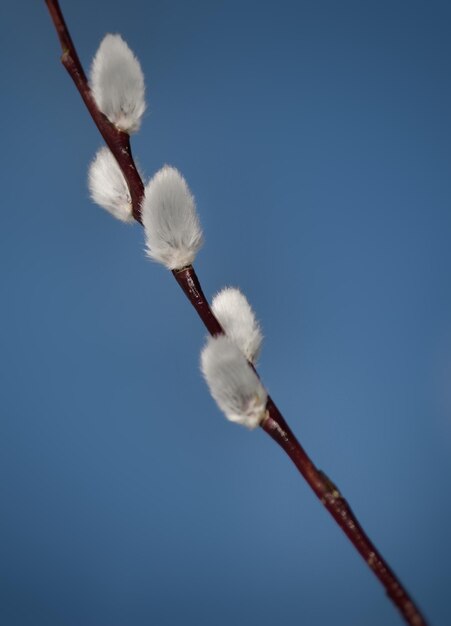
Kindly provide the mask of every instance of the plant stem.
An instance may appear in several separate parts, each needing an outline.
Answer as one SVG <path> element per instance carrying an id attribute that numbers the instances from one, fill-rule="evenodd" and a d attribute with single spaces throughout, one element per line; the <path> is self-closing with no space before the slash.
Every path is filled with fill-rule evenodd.
<path id="1" fill-rule="evenodd" d="M 364 531 L 348 504 L 336 486 L 325 473 L 317 468 L 298 441 L 270 396 L 268 396 L 267 407 L 267 415 L 261 425 L 263 429 L 273 440 L 277 442 L 290 458 L 313 491 L 343 531 L 385 588 L 387 594 L 403 616 L 407 624 L 414 626 L 427 626 L 427 622 L 393 571 Z M 174 276 L 211 335 L 223 334 L 223 330 L 214 316 L 204 295 L 194 268 L 190 266 L 181 270 L 173 271 Z"/>
<path id="2" fill-rule="evenodd" d="M 61 61 L 74 82 L 90 114 L 105 142 L 114 156 L 128 184 L 132 205 L 133 218 L 141 224 L 141 204 L 144 194 L 144 185 L 135 165 L 131 150 L 129 135 L 113 125 L 97 107 L 91 92 L 88 82 L 60 8 L 58 0 L 45 0 L 47 6 L 59 38 L 62 50 Z"/>
<path id="3" fill-rule="evenodd" d="M 401 613 L 407 623 L 413 626 L 426 626 L 427 622 L 393 571 L 364 531 L 347 502 L 337 487 L 326 474 L 317 468 L 299 443 L 271 398 L 269 396 L 267 405 L 268 415 L 261 427 L 278 443 L 291 459 L 316 495 L 332 516 L 385 588 L 387 594 Z"/>
<path id="4" fill-rule="evenodd" d="M 204 294 L 194 268 L 191 265 L 180 270 L 175 270 L 172 272 L 179 285 L 198 314 L 207 329 L 212 336 L 225 333 L 214 315 Z"/>
<path id="5" fill-rule="evenodd" d="M 316 495 L 320 500 L 383 585 L 389 597 L 405 619 L 406 623 L 412 626 L 427 626 L 427 622 L 397 577 L 363 530 L 348 504 L 332 481 L 322 471 L 317 469 L 292 432 L 271 398 L 268 395 L 267 414 L 260 427 L 282 447 Z M 59 37 L 62 49 L 62 63 L 72 78 L 86 106 L 106 143 L 115 157 L 128 184 L 133 205 L 133 217 L 141 224 L 140 206 L 144 193 L 144 186 L 133 160 L 128 134 L 119 130 L 99 111 L 93 98 L 84 71 L 73 43 L 57 0 L 45 0 Z M 212 312 L 193 267 L 189 266 L 172 272 L 175 278 L 211 335 L 223 334 L 223 329 Z"/>

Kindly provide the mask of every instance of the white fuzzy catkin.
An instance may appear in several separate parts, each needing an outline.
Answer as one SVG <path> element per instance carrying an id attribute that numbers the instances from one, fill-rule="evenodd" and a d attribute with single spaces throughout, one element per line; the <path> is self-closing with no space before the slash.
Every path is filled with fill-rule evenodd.
<path id="1" fill-rule="evenodd" d="M 97 153 L 89 168 L 88 179 L 88 184 L 91 197 L 95 202 L 108 211 L 115 217 L 120 220 L 126 222 L 132 222 L 133 220 L 131 199 L 126 181 L 111 151 L 107 148 L 103 147 Z"/>
<path id="2" fill-rule="evenodd" d="M 119 34 L 107 34 L 102 41 L 94 57 L 91 68 L 90 83 L 92 94 L 98 107 L 115 126 L 129 134 L 138 130 L 146 107 L 144 95 L 145 91 L 143 74 L 139 61 Z"/>
<path id="3" fill-rule="evenodd" d="M 247 361 L 240 349 L 225 334 L 214 337 L 210 337 L 201 354 L 201 368 L 212 395 L 219 407 L 230 421 L 244 425 L 251 429 L 257 427 L 265 416 L 266 410 L 267 394 L 258 377 Z"/>
<path id="4" fill-rule="evenodd" d="M 145 231 L 148 256 L 161 263 L 171 270 L 180 269 L 192 263 L 203 242 L 202 232 L 196 211 L 194 199 L 183 176 L 174 168 L 166 165 L 154 175 L 145 188 L 145 194 L 141 209 L 142 220 Z"/>
<path id="5" fill-rule="evenodd" d="M 215 316 L 218 320 L 227 336 L 238 346 L 245 356 L 250 362 L 255 363 L 260 350 L 263 338 L 259 324 L 252 309 L 243 293 L 238 288 L 223 288 L 213 299 L 211 308 Z"/>

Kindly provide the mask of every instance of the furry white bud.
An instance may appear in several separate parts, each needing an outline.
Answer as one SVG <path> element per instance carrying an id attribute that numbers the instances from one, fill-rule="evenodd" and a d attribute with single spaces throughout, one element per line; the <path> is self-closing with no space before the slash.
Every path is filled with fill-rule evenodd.
<path id="1" fill-rule="evenodd" d="M 260 327 L 257 321 L 254 313 L 246 298 L 240 290 L 236 288 L 225 288 L 214 297 L 212 303 L 212 310 L 222 327 L 226 335 L 238 346 L 245 356 L 250 362 L 255 363 L 259 353 L 263 339 Z"/>
<path id="2" fill-rule="evenodd" d="M 95 202 L 108 211 L 115 217 L 120 220 L 126 222 L 133 222 L 132 208 L 132 204 L 127 183 L 117 162 L 110 150 L 104 146 L 97 153 L 89 168 L 88 182 L 91 198 Z"/>
<path id="3" fill-rule="evenodd" d="M 166 165 L 158 171 L 146 186 L 141 215 L 145 230 L 148 256 L 161 263 L 171 270 L 183 268 L 192 263 L 203 242 L 202 232 L 196 211 L 194 199 L 183 176 L 174 168 Z"/>
<path id="4" fill-rule="evenodd" d="M 92 94 L 98 107 L 113 124 L 121 130 L 130 133 L 138 130 L 146 107 L 144 95 L 145 90 L 143 73 L 139 61 L 119 34 L 107 34 L 102 41 L 94 57 L 91 68 L 90 83 Z"/>
<path id="5" fill-rule="evenodd" d="M 225 335 L 210 337 L 201 354 L 201 368 L 212 395 L 219 407 L 230 421 L 238 423 L 252 429 L 258 426 L 265 416 L 266 410 L 267 394 L 258 377 L 247 361 L 240 349 Z"/>

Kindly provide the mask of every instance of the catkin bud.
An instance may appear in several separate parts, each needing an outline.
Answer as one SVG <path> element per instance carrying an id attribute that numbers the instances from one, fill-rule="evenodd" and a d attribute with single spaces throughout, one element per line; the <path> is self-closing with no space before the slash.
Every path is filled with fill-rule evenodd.
<path id="1" fill-rule="evenodd" d="M 173 167 L 165 166 L 150 180 L 145 189 L 145 194 L 142 205 L 142 220 L 145 230 L 148 256 L 161 263 L 171 270 L 181 269 L 192 263 L 203 242 L 202 232 L 196 211 L 194 199 L 185 180 L 179 172 Z"/>
<path id="2" fill-rule="evenodd" d="M 133 222 L 132 208 L 132 204 L 128 187 L 125 179 L 120 168 L 109 148 L 103 147 L 97 153 L 89 168 L 88 182 L 91 198 L 95 202 L 108 211 L 116 218 L 125 222 Z"/>
<path id="3" fill-rule="evenodd" d="M 244 425 L 251 429 L 257 427 L 265 416 L 266 410 L 267 394 L 258 377 L 247 361 L 240 349 L 225 334 L 214 337 L 210 337 L 201 354 L 201 368 L 212 395 L 219 407 L 230 421 Z"/>
<path id="4" fill-rule="evenodd" d="M 145 91 L 143 74 L 140 63 L 121 36 L 117 34 L 107 34 L 102 41 L 94 57 L 91 68 L 90 83 L 92 94 L 99 109 L 116 127 L 125 132 L 130 133 L 137 131 L 140 127 L 141 119 L 146 107 L 144 95 Z"/>
<path id="5" fill-rule="evenodd" d="M 259 353 L 263 338 L 259 324 L 252 309 L 243 293 L 238 288 L 224 288 L 213 298 L 212 305 L 212 311 L 224 330 L 225 334 L 238 346 L 245 356 L 250 362 L 255 363 Z"/>

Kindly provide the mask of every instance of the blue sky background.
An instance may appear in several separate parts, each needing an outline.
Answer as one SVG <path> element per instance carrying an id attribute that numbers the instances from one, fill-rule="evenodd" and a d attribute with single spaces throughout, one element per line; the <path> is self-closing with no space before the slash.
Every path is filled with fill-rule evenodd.
<path id="1" fill-rule="evenodd" d="M 79 2 L 66 0 L 61 3 L 86 68 L 105 32 L 121 32 L 140 59 L 147 79 L 149 111 L 132 145 L 148 177 L 167 162 L 182 170 L 196 197 L 207 241 L 195 264 L 208 296 L 227 284 L 241 287 L 257 311 L 266 336 L 259 370 L 271 393 L 314 461 L 336 481 L 369 533 L 435 625 L 450 624 L 451 458 L 451 78 L 450 3 L 418 0 L 257 2 L 249 0 L 148 2 L 144 0 Z M 86 166 L 102 142 L 59 60 L 59 45 L 43 2 L 3 2 L 0 7 L 2 98 L 2 210 L 0 214 L 0 263 L 2 302 L 0 310 L 0 623 L 5 626 L 207 626 L 392 625 L 401 623 L 380 587 L 284 455 L 262 431 L 249 432 L 226 421 L 211 399 L 197 367 L 204 331 L 169 273 L 144 258 L 142 229 L 122 225 L 88 200 Z"/>

